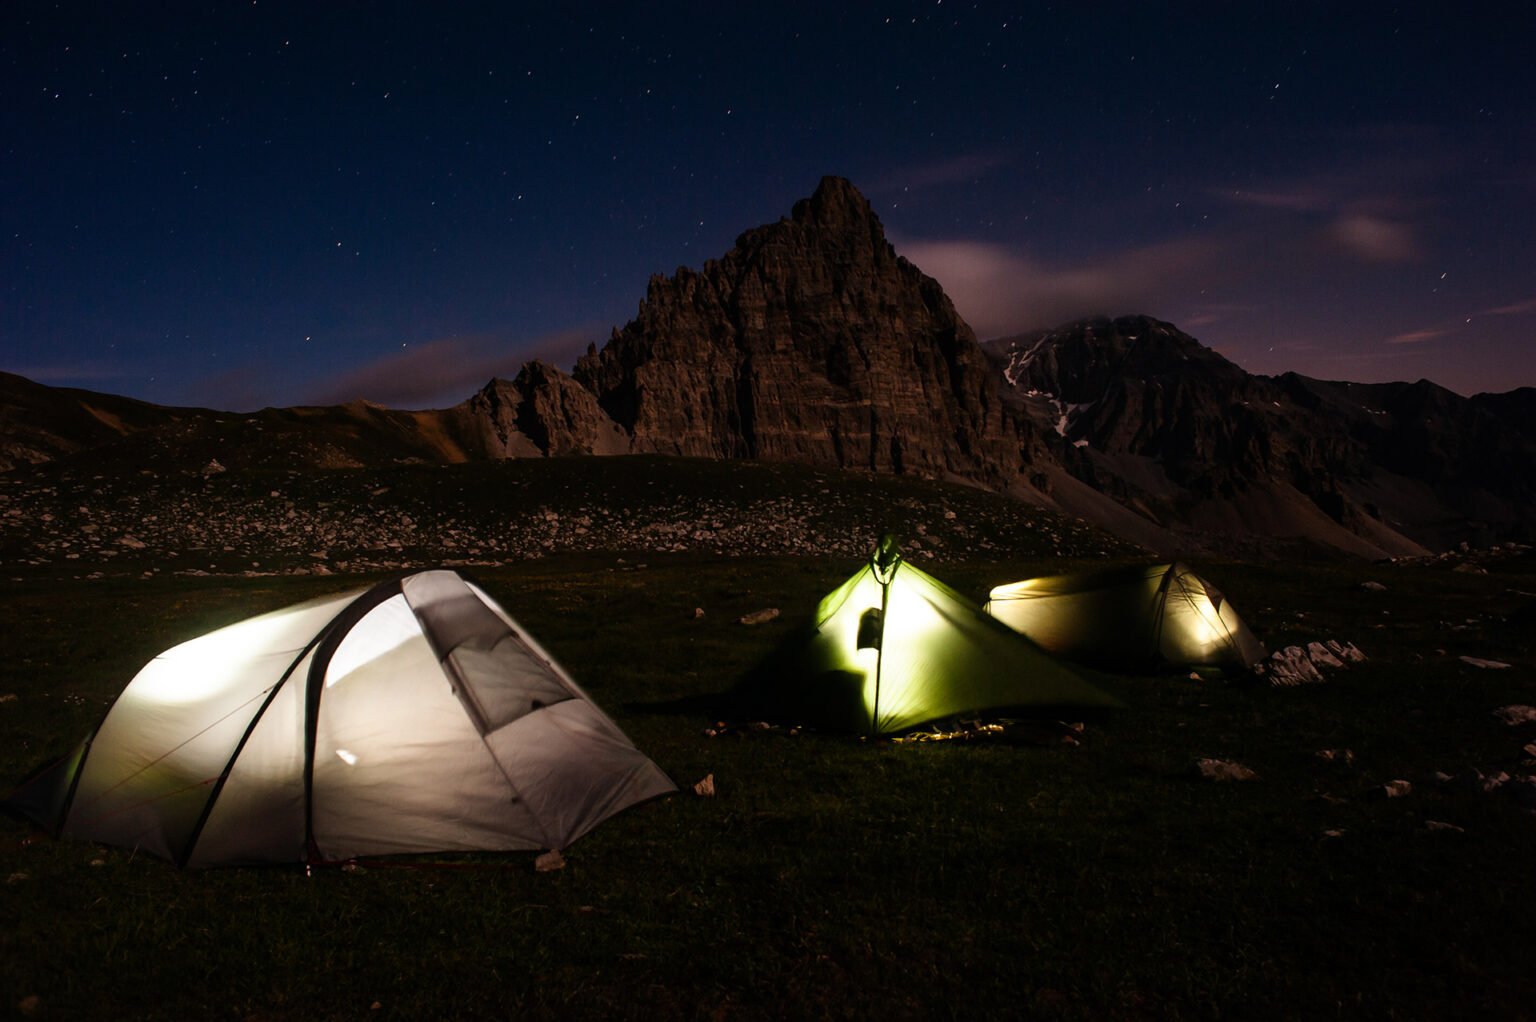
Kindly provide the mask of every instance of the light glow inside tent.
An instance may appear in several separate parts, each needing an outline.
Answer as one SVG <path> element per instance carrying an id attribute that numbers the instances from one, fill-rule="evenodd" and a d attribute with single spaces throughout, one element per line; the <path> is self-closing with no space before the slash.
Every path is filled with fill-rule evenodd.
<path id="1" fill-rule="evenodd" d="M 181 643 L 156 656 L 137 675 L 121 697 L 127 701 L 168 706 L 197 704 L 238 687 L 254 698 L 270 690 L 270 684 L 253 691 L 246 687 L 252 676 L 267 676 L 274 683 L 282 670 L 300 652 L 312 634 L 309 621 L 318 606 L 324 616 L 333 612 L 328 605 L 339 601 L 316 601 L 258 616 Z M 274 667 L 266 672 L 255 666 L 265 661 Z"/>
<path id="2" fill-rule="evenodd" d="M 893 541 L 886 536 L 865 566 L 820 602 L 813 626 L 784 644 L 760 664 L 739 689 L 738 706 L 747 713 L 874 735 L 895 733 L 951 714 L 1030 705 L 1118 706 L 1115 701 L 992 618 L 964 596 L 901 559 Z"/>
<path id="3" fill-rule="evenodd" d="M 402 593 L 385 601 L 373 609 L 349 631 L 333 655 L 326 673 L 325 686 L 330 688 L 377 660 L 389 658 L 394 651 L 420 634 L 420 626 Z"/>
<path id="4" fill-rule="evenodd" d="M 421 572 L 242 622 L 175 647 L 150 661 L 79 748 L 8 798 L 5 804 L 57 834 L 142 850 L 186 866 L 295 861 L 320 862 L 383 854 L 563 848 L 618 810 L 676 788 L 489 597 L 450 570 Z M 465 689 L 489 712 L 474 718 Z"/>
<path id="5" fill-rule="evenodd" d="M 1221 592 L 1183 563 L 1155 565 L 1132 565 L 1066 575 L 1037 577 L 993 588 L 986 610 L 992 615 L 1056 655 L 1109 667 L 1132 670 L 1166 667 L 1244 671 L 1264 656 L 1263 647 Z"/>

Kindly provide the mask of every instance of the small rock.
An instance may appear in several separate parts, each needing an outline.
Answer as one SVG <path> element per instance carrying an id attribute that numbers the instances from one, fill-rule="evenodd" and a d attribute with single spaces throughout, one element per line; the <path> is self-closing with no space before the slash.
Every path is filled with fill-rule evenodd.
<path id="1" fill-rule="evenodd" d="M 0 696 L 0 703 L 6 703 L 18 701 L 19 697 L 16 693 L 7 693 Z"/>
<path id="2" fill-rule="evenodd" d="M 1386 591 L 1387 587 L 1385 585 L 1375 581 L 1365 581 L 1360 584 L 1360 588 L 1367 591 L 1376 592 Z"/>
<path id="3" fill-rule="evenodd" d="M 1274 652 L 1268 663 L 1264 665 L 1264 673 L 1274 686 L 1290 686 L 1322 682 L 1324 679 L 1300 646 L 1291 646 Z"/>
<path id="4" fill-rule="evenodd" d="M 1498 708 L 1492 712 L 1506 724 L 1512 726 L 1527 723 L 1536 722 L 1536 707 L 1525 705 L 1513 704 Z"/>
<path id="5" fill-rule="evenodd" d="M 1352 643 L 1343 643 L 1330 639 L 1325 644 L 1330 651 L 1341 660 L 1348 662 L 1364 662 L 1367 657 Z"/>
<path id="6" fill-rule="evenodd" d="M 1464 833 L 1464 828 L 1447 822 L 1432 820 L 1425 820 L 1425 827 L 1426 831 L 1435 832 Z"/>
<path id="7" fill-rule="evenodd" d="M 745 615 L 739 619 L 740 624 L 751 626 L 774 620 L 780 616 L 780 610 L 776 608 L 765 608 Z"/>
<path id="8" fill-rule="evenodd" d="M 16 1006 L 19 1014 L 25 1017 L 34 1017 L 40 1014 L 42 1003 L 40 996 L 34 994 L 24 997 L 18 1001 Z"/>
<path id="9" fill-rule="evenodd" d="M 712 773 L 709 773 L 701 780 L 693 785 L 693 790 L 696 795 L 703 797 L 714 797 L 716 793 L 714 778 Z"/>
<path id="10" fill-rule="evenodd" d="M 1322 642 L 1315 641 L 1308 644 L 1307 649 L 1307 655 L 1314 665 L 1320 668 L 1324 667 L 1341 669 L 1346 665 L 1332 653 Z"/>
<path id="11" fill-rule="evenodd" d="M 1503 771 L 1495 773 L 1484 775 L 1479 789 L 1485 793 L 1491 793 L 1499 789 L 1511 780 L 1510 775 Z"/>
<path id="12" fill-rule="evenodd" d="M 704 609 L 700 607 L 695 607 L 693 613 L 693 617 L 696 621 L 705 618 L 705 613 Z"/>
<path id="13" fill-rule="evenodd" d="M 534 865 L 536 872 L 548 872 L 562 870 L 566 864 L 562 854 L 559 850 L 549 850 L 539 855 L 536 859 Z"/>
<path id="14" fill-rule="evenodd" d="M 1536 741 L 1525 745 L 1522 750 L 1525 755 L 1530 758 L 1536 759 Z M 0 697 L 0 702 L 10 701 L 16 699 L 13 694 L 8 697 Z"/>
<path id="15" fill-rule="evenodd" d="M 1345 831 L 1341 829 L 1327 829 L 1322 832 L 1325 838 L 1334 839 L 1340 838 L 1344 835 Z"/>
<path id="16" fill-rule="evenodd" d="M 1413 789 L 1411 782 L 1403 779 L 1397 779 L 1388 782 L 1375 791 L 1383 797 L 1389 799 L 1403 797 L 1412 793 Z"/>
<path id="17" fill-rule="evenodd" d="M 1344 765 L 1352 765 L 1354 761 L 1354 755 L 1351 749 L 1325 749 L 1317 752 L 1316 757 L 1324 761 L 1340 763 Z"/>
<path id="18" fill-rule="evenodd" d="M 1194 765 L 1195 773 L 1202 778 L 1213 781 L 1246 781 L 1255 779 L 1257 775 L 1254 771 L 1238 763 L 1212 758 L 1200 758 Z"/>
<path id="19" fill-rule="evenodd" d="M 1506 669 L 1510 667 L 1510 664 L 1503 662 L 1467 656 L 1459 656 L 1458 659 L 1462 662 L 1471 666 L 1482 669 Z"/>
<path id="20" fill-rule="evenodd" d="M 201 475 L 206 478 L 227 471 L 226 467 L 221 464 L 217 459 L 212 459 L 201 471 Z"/>

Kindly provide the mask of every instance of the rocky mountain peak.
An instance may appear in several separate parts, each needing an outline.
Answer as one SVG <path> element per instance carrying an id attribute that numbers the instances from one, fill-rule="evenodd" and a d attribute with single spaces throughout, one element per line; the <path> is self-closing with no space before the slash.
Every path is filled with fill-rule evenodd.
<path id="1" fill-rule="evenodd" d="M 632 438 L 634 449 L 695 456 L 759 458 L 973 479 L 1002 486 L 1018 474 L 1020 444 L 1013 426 L 1006 422 L 999 387 L 971 331 L 937 283 L 895 253 L 867 200 L 846 179 L 827 177 L 812 196 L 796 204 L 791 217 L 744 232 L 731 251 L 701 268 L 652 279 L 636 318 L 614 333 L 607 346 L 580 359 L 573 374 Z"/>
<path id="2" fill-rule="evenodd" d="M 851 182 L 843 178 L 829 175 L 822 178 L 812 196 L 795 202 L 790 219 L 795 223 L 841 230 L 850 228 L 879 227 L 879 221 L 868 201 Z"/>

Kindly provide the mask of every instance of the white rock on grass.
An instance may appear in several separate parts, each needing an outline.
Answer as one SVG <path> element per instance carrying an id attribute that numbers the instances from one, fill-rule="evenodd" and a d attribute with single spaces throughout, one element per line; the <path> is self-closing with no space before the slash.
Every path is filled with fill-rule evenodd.
<path id="1" fill-rule="evenodd" d="M 1316 668 L 1332 668 L 1341 669 L 1346 665 L 1321 642 L 1315 641 L 1308 644 L 1306 650 L 1308 658 Z"/>
<path id="2" fill-rule="evenodd" d="M 1468 656 L 1458 656 L 1458 658 L 1461 662 L 1473 667 L 1481 669 L 1508 669 L 1511 665 L 1507 663 L 1499 661 Z"/>
<path id="3" fill-rule="evenodd" d="M 1386 783 L 1376 790 L 1381 796 L 1389 799 L 1394 798 L 1404 797 L 1412 793 L 1413 789 L 1412 783 L 1404 779 L 1396 779 Z"/>
<path id="4" fill-rule="evenodd" d="M 1324 644 L 1336 657 L 1345 662 L 1354 663 L 1364 662 L 1367 657 L 1352 643 L 1346 642 L 1342 643 L 1336 640 L 1328 639 Z"/>
<path id="5" fill-rule="evenodd" d="M 1273 686 L 1291 686 L 1303 684 L 1321 683 L 1324 679 L 1300 646 L 1290 646 L 1273 653 L 1263 672 Z"/>

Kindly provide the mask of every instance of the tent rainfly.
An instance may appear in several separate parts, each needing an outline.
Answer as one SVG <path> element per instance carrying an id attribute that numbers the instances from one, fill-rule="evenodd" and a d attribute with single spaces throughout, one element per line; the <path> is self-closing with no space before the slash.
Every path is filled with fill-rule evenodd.
<path id="1" fill-rule="evenodd" d="M 189 867 L 247 863 L 339 861 L 366 855 L 452 851 L 561 849 L 630 804 L 676 790 L 673 784 L 486 593 L 451 570 L 432 570 L 252 618 L 173 647 L 153 659 L 128 684 L 97 728 L 71 755 L 17 791 L 7 805 L 57 834 L 144 850 Z"/>
<path id="2" fill-rule="evenodd" d="M 966 712 L 1024 706 L 1112 707 L 1122 705 L 988 615 L 956 591 L 906 562 L 887 534 L 864 567 L 820 602 L 813 626 L 793 636 L 758 665 L 736 692 L 736 710 L 747 714 L 869 734 L 898 733 L 928 721 Z"/>
<path id="3" fill-rule="evenodd" d="M 1266 651 L 1219 590 L 1183 563 L 1119 567 L 1089 572 L 1032 578 L 992 589 L 986 611 L 1055 655 L 1105 668 L 1133 671 L 1166 668 L 1245 671 L 1264 657 Z"/>

